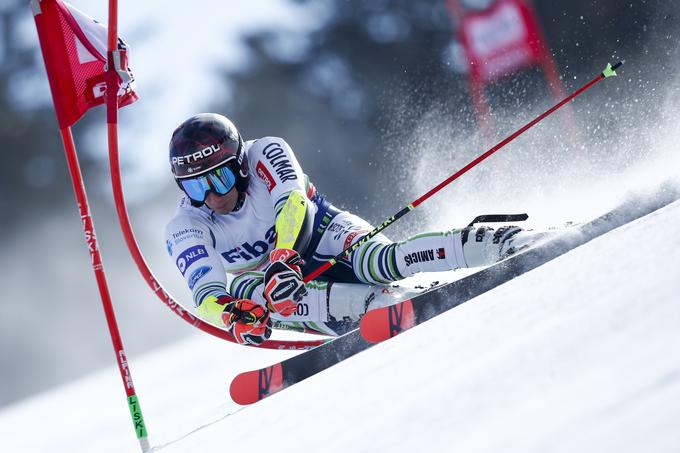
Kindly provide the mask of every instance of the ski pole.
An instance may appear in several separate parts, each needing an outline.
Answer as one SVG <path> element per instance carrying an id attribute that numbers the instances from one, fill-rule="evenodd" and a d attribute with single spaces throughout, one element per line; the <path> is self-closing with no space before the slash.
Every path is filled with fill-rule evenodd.
<path id="1" fill-rule="evenodd" d="M 575 98 L 602 80 L 617 75 L 615 71 L 625 62 L 620 61 L 612 66 L 609 62 L 603 71 L 590 81 L 542 114 L 537 117 L 494 146 L 440 183 L 429 191 L 387 219 L 361 239 L 313 271 L 304 278 L 305 283 L 309 282 L 337 263 L 341 259 L 350 257 L 351 253 L 399 219 L 411 211 L 452 182 L 493 154 L 567 103 Z"/>

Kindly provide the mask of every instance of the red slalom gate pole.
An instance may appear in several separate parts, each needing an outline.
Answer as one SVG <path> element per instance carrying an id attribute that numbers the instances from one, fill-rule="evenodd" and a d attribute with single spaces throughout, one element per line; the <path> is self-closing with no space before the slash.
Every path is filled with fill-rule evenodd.
<path id="1" fill-rule="evenodd" d="M 614 65 L 608 64 L 606 68 L 593 79 L 542 114 L 531 121 L 453 174 L 426 193 L 401 210 L 370 232 L 359 241 L 347 248 L 342 252 L 313 271 L 304 278 L 305 283 L 309 282 L 337 263 L 341 259 L 349 257 L 351 253 L 397 220 L 411 211 L 452 182 L 486 159 L 532 127 L 575 98 L 605 78 L 616 76 L 616 71 L 624 62 L 620 61 Z"/>
<path id="2" fill-rule="evenodd" d="M 149 444 L 145 425 L 134 387 L 126 356 L 119 331 L 104 270 L 103 263 L 99 249 L 92 217 L 90 213 L 88 201 L 70 127 L 60 129 L 60 130 L 75 196 L 78 206 L 87 245 L 90 253 L 92 266 L 94 271 L 114 349 L 121 377 L 124 385 L 135 430 L 143 452 L 149 451 Z"/>
<path id="3" fill-rule="evenodd" d="M 80 24 L 73 16 L 73 9 L 61 0 L 30 0 L 43 57 L 72 184 L 95 276 L 120 374 L 125 390 L 136 434 L 143 452 L 150 450 L 146 429 L 134 387 L 125 351 L 122 342 L 114 311 L 83 180 L 71 128 L 87 110 L 99 104 L 99 99 L 93 99 L 85 94 L 95 89 L 89 83 L 102 75 L 106 75 L 103 69 L 104 58 L 98 47 L 93 44 L 83 29 L 91 31 L 97 28 L 97 22 L 92 19 L 92 24 L 86 19 Z M 80 48 L 70 47 L 74 41 L 82 44 L 83 55 L 90 55 L 93 59 L 81 59 Z M 78 13 L 79 18 L 84 14 Z"/>
<path id="4" fill-rule="evenodd" d="M 111 301 L 107 291 L 105 298 L 102 294 L 102 299 L 108 325 L 122 377 L 125 388 L 127 399 L 135 430 L 142 452 L 149 451 L 148 434 L 141 409 L 127 362 Z M 106 86 L 106 98 L 107 122 L 117 122 L 119 80 L 113 56 L 114 52 L 118 50 L 117 15 L 117 0 L 109 0 L 108 33 L 108 67 L 105 74 Z M 109 147 L 111 144 L 111 129 L 109 123 Z"/>
<path id="5" fill-rule="evenodd" d="M 109 156 L 113 194 L 120 225 L 129 251 L 145 281 L 162 302 L 185 321 L 207 333 L 227 341 L 235 342 L 233 336 L 227 331 L 203 321 L 184 308 L 162 287 L 147 264 L 137 244 L 126 207 L 121 178 L 118 142 L 118 120 L 117 95 L 119 84 L 118 72 L 125 73 L 126 55 L 117 49 L 116 0 L 111 0 L 109 4 L 108 69 L 106 74 L 107 86 L 107 121 Z M 260 345 L 249 345 L 257 348 L 266 349 L 307 350 L 324 344 L 329 340 L 276 340 L 270 339 Z"/>

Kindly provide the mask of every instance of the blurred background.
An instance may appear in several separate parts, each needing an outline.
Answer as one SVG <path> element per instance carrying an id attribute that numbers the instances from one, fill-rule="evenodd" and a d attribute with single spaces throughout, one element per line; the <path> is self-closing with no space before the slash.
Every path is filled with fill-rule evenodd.
<path id="1" fill-rule="evenodd" d="M 130 65 L 136 77 L 140 101 L 120 111 L 120 145 L 125 191 L 135 232 L 151 268 L 175 298 L 189 305 L 191 296 L 164 251 L 163 229 L 180 197 L 167 165 L 167 143 L 174 128 L 191 114 L 214 110 L 232 118 L 247 140 L 267 135 L 282 136 L 291 144 L 310 179 L 336 204 L 377 224 L 555 102 L 556 96 L 576 89 L 598 74 L 608 62 L 627 60 L 616 80 L 604 82 L 541 124 L 390 229 L 387 234 L 397 239 L 426 228 L 449 228 L 467 223 L 472 215 L 494 211 L 528 211 L 538 223 L 550 224 L 592 214 L 636 184 L 657 182 L 678 174 L 678 6 L 664 0 L 573 0 L 568 2 L 508 0 L 252 0 L 196 0 L 183 8 L 160 0 L 120 3 L 120 34 L 132 48 Z M 30 7 L 25 0 L 0 0 L 0 329 L 0 407 L 112 363 L 114 359 L 74 199 Z M 138 354 L 189 335 L 204 335 L 177 318 L 148 290 L 127 252 L 119 230 L 110 188 L 104 112 L 102 108 L 89 112 L 74 130 L 98 237 L 124 343 L 133 369 Z M 107 2 L 75 0 L 69 3 L 105 23 Z"/>

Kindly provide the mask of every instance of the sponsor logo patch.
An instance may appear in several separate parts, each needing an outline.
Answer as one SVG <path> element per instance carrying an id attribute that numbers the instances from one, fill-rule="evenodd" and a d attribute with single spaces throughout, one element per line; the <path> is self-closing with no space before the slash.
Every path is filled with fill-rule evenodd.
<path id="1" fill-rule="evenodd" d="M 196 245 L 185 250 L 180 254 L 176 261 L 176 264 L 183 276 L 187 269 L 195 262 L 200 259 L 208 256 L 206 248 L 202 245 Z"/>
<path id="2" fill-rule="evenodd" d="M 280 298 L 289 296 L 292 291 L 295 287 L 295 282 L 289 282 L 272 293 L 271 297 L 275 300 L 280 299 Z"/>
<path id="3" fill-rule="evenodd" d="M 279 143 L 272 143 L 263 148 L 263 155 L 272 166 L 274 170 L 281 182 L 298 179 L 293 166 L 290 161 L 288 156 Z"/>
<path id="4" fill-rule="evenodd" d="M 193 271 L 190 276 L 188 282 L 188 287 L 192 290 L 198 281 L 212 270 L 212 266 L 202 266 Z"/>
<path id="5" fill-rule="evenodd" d="M 434 250 L 425 250 L 423 251 L 414 252 L 405 256 L 404 260 L 407 266 L 418 263 L 434 260 Z"/>
<path id="6" fill-rule="evenodd" d="M 174 241 L 174 245 L 177 245 L 184 241 L 188 239 L 194 239 L 201 240 L 204 238 L 204 234 L 202 230 L 195 228 L 188 228 L 176 232 L 172 234 L 172 240 Z"/>
<path id="7" fill-rule="evenodd" d="M 211 145 L 201 150 L 188 155 L 180 156 L 172 156 L 172 165 L 185 165 L 195 163 L 205 158 L 210 156 L 221 149 L 219 145 Z M 194 170 L 191 167 L 189 170 L 190 171 Z"/>
<path id="8" fill-rule="evenodd" d="M 445 259 L 446 257 L 445 249 L 443 248 L 439 248 L 437 251 L 437 255 L 438 259 Z"/>
<path id="9" fill-rule="evenodd" d="M 270 172 L 267 169 L 261 161 L 258 161 L 256 168 L 256 172 L 258 176 L 266 185 L 269 192 L 270 193 L 276 185 L 276 183 Z"/>
<path id="10" fill-rule="evenodd" d="M 260 257 L 264 254 L 269 252 L 270 245 L 274 244 L 276 240 L 276 227 L 272 226 L 265 234 L 264 240 L 259 240 L 252 243 L 245 242 L 235 248 L 221 253 L 224 260 L 229 263 L 233 264 L 241 260 L 249 261 Z"/>
<path id="11" fill-rule="evenodd" d="M 343 249 L 346 249 L 352 245 L 352 241 L 356 238 L 355 237 L 361 234 L 365 234 L 369 232 L 365 230 L 360 230 L 358 231 L 354 231 L 349 234 L 345 239 Z"/>

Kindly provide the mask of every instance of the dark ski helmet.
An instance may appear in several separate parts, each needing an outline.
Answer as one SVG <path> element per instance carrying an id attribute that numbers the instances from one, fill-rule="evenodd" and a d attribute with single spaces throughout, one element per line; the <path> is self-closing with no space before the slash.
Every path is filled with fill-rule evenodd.
<path id="1" fill-rule="evenodd" d="M 229 119 L 222 115 L 211 113 L 200 113 L 186 120 L 174 131 L 169 146 L 169 157 L 172 171 L 176 181 L 183 179 L 189 179 L 211 171 L 225 164 L 229 166 L 236 178 L 235 186 L 238 192 L 244 193 L 248 187 L 249 175 L 247 159 L 245 155 L 243 141 L 236 127 Z"/>

